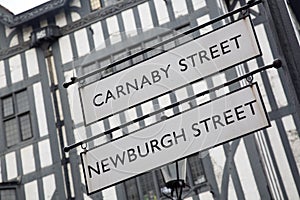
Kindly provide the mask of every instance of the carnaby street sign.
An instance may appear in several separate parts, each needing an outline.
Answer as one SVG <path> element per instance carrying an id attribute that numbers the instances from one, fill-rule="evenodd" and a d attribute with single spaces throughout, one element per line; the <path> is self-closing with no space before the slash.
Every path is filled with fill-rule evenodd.
<path id="1" fill-rule="evenodd" d="M 133 133 L 106 144 L 99 146 L 81 154 L 84 173 L 88 194 L 104 189 L 117 183 L 176 160 L 186 157 L 194 153 L 204 150 L 264 128 L 270 126 L 262 100 L 257 84 L 245 87 L 197 107 L 174 116 L 162 122 L 154 124 L 139 130 Z"/>
<path id="2" fill-rule="evenodd" d="M 175 89 L 238 64 L 244 62 L 260 55 L 261 53 L 253 27 L 250 17 L 247 17 L 226 25 L 198 38 L 157 56 L 140 63 L 88 85 L 79 88 L 82 107 L 85 125 L 88 125 L 99 120 L 136 105 Z"/>

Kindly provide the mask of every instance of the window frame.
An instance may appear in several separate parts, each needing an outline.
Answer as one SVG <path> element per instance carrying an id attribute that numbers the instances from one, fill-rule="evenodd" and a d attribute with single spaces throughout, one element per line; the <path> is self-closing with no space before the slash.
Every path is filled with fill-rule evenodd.
<path id="1" fill-rule="evenodd" d="M 151 199 L 151 193 L 158 199 L 163 197 L 163 190 L 169 190 L 165 187 L 162 173 L 159 167 L 158 168 L 141 174 L 136 177 L 123 181 L 125 193 L 124 199 L 129 200 L 136 199 L 131 197 L 137 197 L 138 200 L 141 196 L 145 199 Z M 186 157 L 187 161 L 187 167 L 186 184 L 191 187 L 197 189 L 194 191 L 199 194 L 203 192 L 207 191 L 208 180 L 207 179 L 207 175 L 204 167 L 202 158 L 199 155 L 199 153 L 197 153 Z M 203 177 L 204 178 L 202 182 L 197 183 L 194 179 L 190 180 L 190 178 L 199 178 L 197 177 L 189 177 L 188 173 L 191 175 L 197 173 L 202 173 Z M 146 191 L 145 189 L 150 184 L 153 190 Z M 183 191 L 184 193 L 188 194 L 190 189 L 185 188 Z M 199 167 L 192 167 L 193 163 Z M 199 170 L 201 171 L 192 171 L 193 169 Z M 157 188 L 159 193 L 157 195 Z M 193 162 L 197 160 L 197 163 Z M 139 181 L 136 181 L 138 177 Z M 150 178 L 152 180 L 146 180 Z M 131 193 L 135 191 L 137 193 Z"/>
<path id="2" fill-rule="evenodd" d="M 9 182 L 4 182 L 0 183 L 0 200 L 2 200 L 1 197 L 1 191 L 4 190 L 14 190 L 15 192 L 15 199 L 17 200 L 25 198 L 26 197 L 20 198 L 24 195 L 21 195 L 21 188 L 20 188 L 21 186 L 19 181 L 7 181 Z"/>
<path id="3" fill-rule="evenodd" d="M 32 139 L 34 135 L 33 132 L 32 118 L 31 114 L 30 101 L 28 91 L 28 89 L 26 88 L 16 91 L 2 97 L 1 98 L 2 124 L 4 136 L 5 146 L 6 148 L 10 148 L 22 142 Z M 16 130 L 18 133 L 18 139 L 15 143 L 9 144 L 8 143 L 6 128 L 6 127 L 5 123 L 11 120 L 16 120 L 13 122 L 17 125 Z M 24 135 L 22 131 L 22 123 L 20 119 L 27 115 L 29 118 L 29 126 L 31 134 L 31 136 L 24 139 Z M 18 94 L 21 94 L 22 92 L 26 92 L 27 97 L 27 108 L 24 110 L 19 108 L 18 100 L 17 99 Z M 12 105 L 13 113 L 6 116 L 5 117 L 4 109 L 4 105 L 3 100 L 7 98 L 12 98 Z"/>

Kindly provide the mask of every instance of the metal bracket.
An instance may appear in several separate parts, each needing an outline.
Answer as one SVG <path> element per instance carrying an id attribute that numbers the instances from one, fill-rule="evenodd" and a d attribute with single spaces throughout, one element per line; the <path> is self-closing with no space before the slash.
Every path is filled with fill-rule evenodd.
<path id="1" fill-rule="evenodd" d="M 74 148 L 75 148 L 83 144 L 98 138 L 102 136 L 110 134 L 114 131 L 118 130 L 131 124 L 147 118 L 151 116 L 153 116 L 166 110 L 187 102 L 189 102 L 196 98 L 210 93 L 211 92 L 218 90 L 226 86 L 228 86 L 244 79 L 252 76 L 252 78 L 254 74 L 259 73 L 263 71 L 271 68 L 275 68 L 277 69 L 281 67 L 282 67 L 282 61 L 279 59 L 275 59 L 272 64 L 267 65 L 259 68 L 255 70 L 236 78 L 229 81 L 225 83 L 205 91 L 199 93 L 195 95 L 174 103 L 166 107 L 160 109 L 148 114 L 135 119 L 132 121 L 122 124 L 119 126 L 113 128 L 102 133 L 88 138 L 84 140 L 66 147 L 64 147 L 64 151 L 67 152 Z M 162 116 L 161 120 L 167 120 L 167 118 L 163 119 L 167 116 Z"/>
<path id="2" fill-rule="evenodd" d="M 249 75 L 251 76 L 246 77 L 246 81 L 251 85 L 252 85 L 254 77 L 253 79 L 253 75 Z"/>
<path id="3" fill-rule="evenodd" d="M 69 78 L 72 79 L 68 82 L 63 83 L 63 87 L 66 88 L 67 88 L 71 85 L 75 83 L 76 83 L 77 79 L 77 77 L 73 77 Z"/>
<path id="4" fill-rule="evenodd" d="M 82 149 L 85 153 L 87 150 L 87 143 L 82 143 L 81 146 Z"/>
<path id="5" fill-rule="evenodd" d="M 172 41 L 174 41 L 184 36 L 188 35 L 209 25 L 213 24 L 233 15 L 242 12 L 246 10 L 246 12 L 249 8 L 259 4 L 262 3 L 262 0 L 249 0 L 247 4 L 237 9 L 215 18 L 207 22 L 183 32 L 163 41 L 152 46 L 132 54 L 124 58 L 118 60 L 104 67 L 99 69 L 97 69 L 89 73 L 79 77 L 78 78 L 74 77 L 71 78 L 71 82 L 68 82 L 64 83 L 64 88 L 66 88 L 71 85 L 77 82 L 85 79 L 102 71 L 104 69 L 103 68 L 108 69 L 134 58 L 138 56 L 158 48 L 159 47 Z M 165 0 L 166 3 L 170 0 Z M 75 78 L 73 82 L 72 78 Z"/>

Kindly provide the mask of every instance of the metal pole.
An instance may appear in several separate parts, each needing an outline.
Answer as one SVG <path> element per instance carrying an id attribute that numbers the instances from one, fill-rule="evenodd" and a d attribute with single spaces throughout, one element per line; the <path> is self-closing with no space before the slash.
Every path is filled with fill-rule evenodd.
<path id="1" fill-rule="evenodd" d="M 134 123 L 145 119 L 151 116 L 153 116 L 165 110 L 170 109 L 181 104 L 188 102 L 196 98 L 210 93 L 211 92 L 218 90 L 226 86 L 228 86 L 232 84 L 242 80 L 246 78 L 250 78 L 255 74 L 271 68 L 275 68 L 277 69 L 281 67 L 282 65 L 281 60 L 277 59 L 275 59 L 272 64 L 267 65 L 259 68 L 255 70 L 236 78 L 225 83 L 217 86 L 213 88 L 207 90 L 194 95 L 190 97 L 167 106 L 163 108 L 157 110 L 151 113 L 147 114 L 135 119 L 135 120 L 122 124 L 109 130 L 81 141 L 70 145 L 65 147 L 64 146 L 64 151 L 67 152 L 79 146 L 85 145 L 86 143 L 113 132 L 130 125 Z M 168 119 L 168 117 L 164 117 L 163 121 L 164 120 Z M 106 144 L 107 143 L 103 143 L 102 145 Z M 192 84 L 193 82 L 189 83 Z"/>

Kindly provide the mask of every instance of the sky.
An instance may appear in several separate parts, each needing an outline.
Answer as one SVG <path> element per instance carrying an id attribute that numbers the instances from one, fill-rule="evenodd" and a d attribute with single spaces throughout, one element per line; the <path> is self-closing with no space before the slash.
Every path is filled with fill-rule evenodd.
<path id="1" fill-rule="evenodd" d="M 42 4 L 50 0 L 0 0 L 0 4 L 5 7 L 9 10 L 16 15 L 21 13 L 32 8 Z"/>

